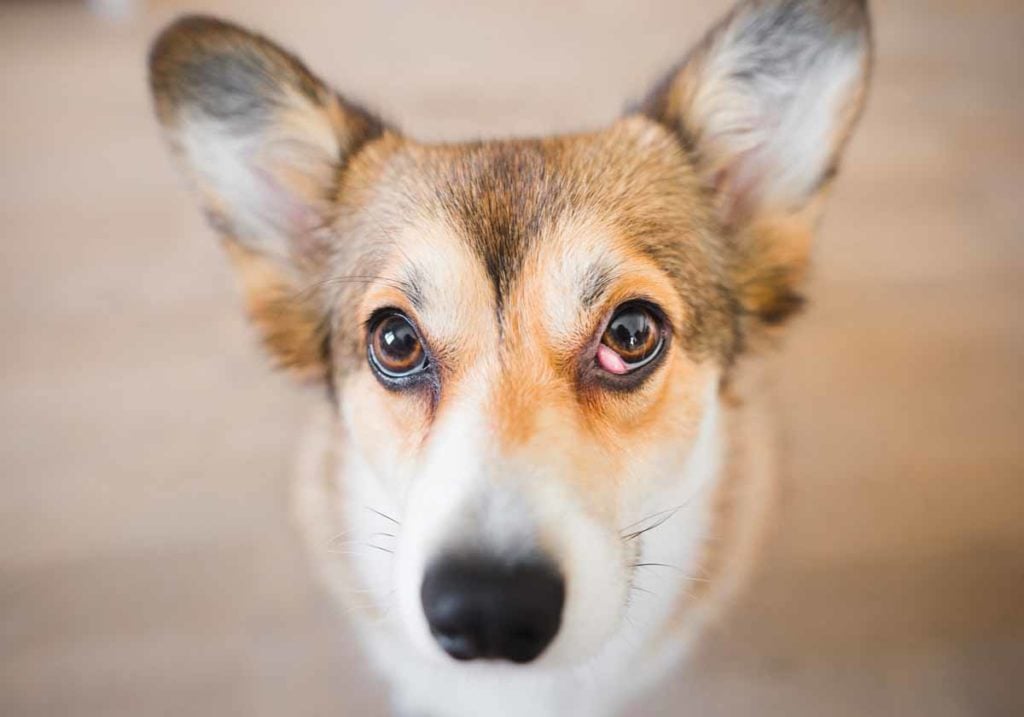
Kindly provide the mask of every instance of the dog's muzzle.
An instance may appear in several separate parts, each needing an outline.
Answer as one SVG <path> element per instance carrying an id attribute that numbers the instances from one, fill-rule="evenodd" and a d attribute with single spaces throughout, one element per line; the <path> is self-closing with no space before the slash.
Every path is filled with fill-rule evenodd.
<path id="1" fill-rule="evenodd" d="M 553 564 L 541 559 L 532 559 L 508 564 L 493 558 L 460 556 L 444 558 L 434 563 L 427 571 L 421 589 L 422 606 L 432 634 L 444 651 L 457 660 L 490 659 L 508 660 L 517 663 L 527 663 L 538 657 L 552 641 L 559 630 L 565 597 L 565 581 Z"/>

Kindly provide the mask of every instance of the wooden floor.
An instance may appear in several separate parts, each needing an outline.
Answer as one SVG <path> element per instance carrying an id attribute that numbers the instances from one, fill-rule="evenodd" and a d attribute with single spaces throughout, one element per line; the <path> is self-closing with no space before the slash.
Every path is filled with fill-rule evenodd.
<path id="1" fill-rule="evenodd" d="M 187 4 L 164 1 L 121 23 L 97 18 L 75 2 L 0 2 L 0 674 L 0 715 L 382 715 L 383 693 L 307 572 L 286 512 L 287 475 L 303 421 L 318 398 L 267 371 L 243 322 L 227 265 L 165 157 L 150 116 L 143 75 L 144 49 L 156 28 Z M 932 717 L 1024 714 L 1024 4 L 1019 0 L 877 0 L 879 58 L 870 106 L 846 163 L 819 244 L 812 306 L 777 357 L 786 467 L 780 522 L 753 588 L 701 650 L 695 662 L 641 708 L 637 715 L 928 715 Z M 385 0 L 374 3 L 209 2 L 187 3 L 246 21 L 302 49 L 313 66 L 423 138 L 461 138 L 591 128 L 608 120 L 681 52 L 727 3 L 674 0 L 447 4 Z"/>

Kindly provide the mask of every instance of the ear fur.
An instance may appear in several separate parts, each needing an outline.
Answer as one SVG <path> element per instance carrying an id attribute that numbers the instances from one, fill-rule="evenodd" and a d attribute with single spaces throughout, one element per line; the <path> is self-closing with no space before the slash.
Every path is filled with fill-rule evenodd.
<path id="1" fill-rule="evenodd" d="M 812 237 L 829 181 L 836 173 L 839 158 L 861 110 L 869 76 L 871 48 L 866 0 L 744 0 L 662 81 L 641 107 L 642 112 L 673 130 L 690 156 L 713 203 L 722 226 L 734 241 L 735 284 L 745 310 L 764 324 L 778 324 L 802 304 L 798 289 L 804 275 Z"/>
<path id="2" fill-rule="evenodd" d="M 304 375 L 324 376 L 323 317 L 314 295 L 304 290 L 320 269 L 326 249 L 322 229 L 331 223 L 341 173 L 354 152 L 383 133 L 383 125 L 365 110 L 342 99 L 302 65 L 299 60 L 267 39 L 211 17 L 190 16 L 173 23 L 156 39 L 149 57 L 150 84 L 158 117 L 175 156 L 198 191 L 210 221 L 226 241 L 232 260 L 240 272 L 250 314 L 279 363 Z"/>

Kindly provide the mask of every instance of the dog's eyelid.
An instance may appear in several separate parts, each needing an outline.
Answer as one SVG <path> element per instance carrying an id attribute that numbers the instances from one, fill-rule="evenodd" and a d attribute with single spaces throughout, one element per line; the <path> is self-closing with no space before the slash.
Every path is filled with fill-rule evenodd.
<path id="1" fill-rule="evenodd" d="M 360 322 L 364 334 L 368 332 L 384 317 L 390 314 L 399 314 L 408 320 L 414 327 L 421 337 L 424 337 L 421 327 L 421 323 L 415 311 L 410 307 L 397 302 L 387 302 L 368 309 L 365 316 Z"/>
<path id="2" fill-rule="evenodd" d="M 650 310 L 659 321 L 663 331 L 667 334 L 674 334 L 674 323 L 669 314 L 663 307 L 661 303 L 646 293 L 632 293 L 619 296 L 613 295 L 596 305 L 592 312 L 587 312 L 586 323 L 591 327 L 586 334 L 593 340 L 599 340 L 608 324 L 620 311 L 631 305 L 637 305 Z"/>

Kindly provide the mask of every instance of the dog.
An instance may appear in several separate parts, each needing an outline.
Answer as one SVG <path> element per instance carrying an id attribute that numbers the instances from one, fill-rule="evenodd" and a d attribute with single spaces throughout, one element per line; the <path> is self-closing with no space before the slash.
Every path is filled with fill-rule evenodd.
<path id="1" fill-rule="evenodd" d="M 247 310 L 278 366 L 324 387 L 329 400 L 302 453 L 296 490 L 300 521 L 318 570 L 350 612 L 369 657 L 390 683 L 397 713 L 438 717 L 618 714 L 673 667 L 744 580 L 768 512 L 773 477 L 770 421 L 761 415 L 757 357 L 799 307 L 816 222 L 865 98 L 873 53 L 865 0 L 743 0 L 637 105 L 606 129 L 567 136 L 433 145 L 416 142 L 326 85 L 293 55 L 263 37 L 214 18 L 189 16 L 170 25 L 151 47 L 149 74 L 158 122 L 241 278 Z"/>

